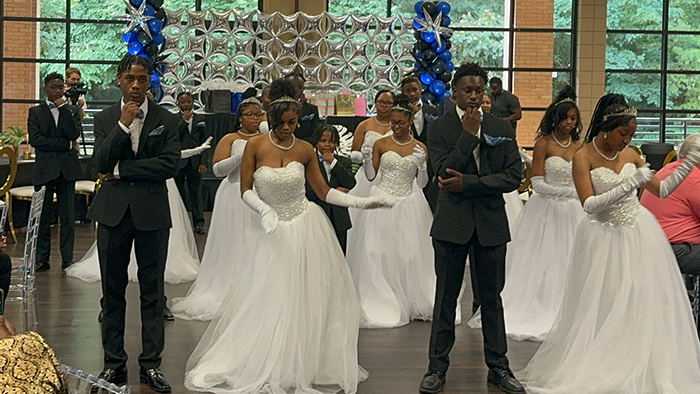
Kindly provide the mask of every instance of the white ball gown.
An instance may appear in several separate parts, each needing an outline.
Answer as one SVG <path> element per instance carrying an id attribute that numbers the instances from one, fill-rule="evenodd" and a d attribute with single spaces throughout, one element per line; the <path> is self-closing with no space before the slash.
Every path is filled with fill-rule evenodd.
<path id="1" fill-rule="evenodd" d="M 211 320 L 221 304 L 229 289 L 249 266 L 250 261 L 245 253 L 250 241 L 246 241 L 246 230 L 250 225 L 253 215 L 253 211 L 245 205 L 241 198 L 240 189 L 240 165 L 237 165 L 220 184 L 217 190 L 212 211 L 211 222 L 198 277 L 192 285 L 185 297 L 173 299 L 171 310 L 176 317 L 188 320 Z M 243 139 L 236 139 L 232 144 L 231 157 L 241 156 L 247 141 Z"/>
<path id="2" fill-rule="evenodd" d="M 562 197 L 556 198 L 546 195 L 534 193 L 529 199 L 512 229 L 512 240 L 508 245 L 506 261 L 506 284 L 501 294 L 507 335 L 516 340 L 535 340 L 542 341 L 551 328 L 557 316 L 564 293 L 564 286 L 577 227 L 586 216 L 577 197 Z M 553 156 L 545 159 L 545 182 L 550 185 L 573 189 L 572 164 L 559 156 Z M 468 323 L 471 328 L 481 328 L 481 314 L 479 310 Z"/>
<path id="3" fill-rule="evenodd" d="M 414 319 L 431 320 L 436 284 L 433 249 L 429 232 L 433 218 L 428 204 L 420 188 L 415 181 L 418 164 L 416 157 L 412 155 L 403 157 L 392 150 L 381 155 L 379 172 L 381 179 L 369 191 L 369 196 L 388 196 L 400 199 L 392 208 L 373 211 L 360 211 L 356 217 L 348 240 L 347 259 L 360 300 L 361 312 L 360 325 L 364 328 L 386 328 L 402 326 Z"/>
<path id="4" fill-rule="evenodd" d="M 365 175 L 364 170 L 361 166 L 355 175 L 356 185 L 348 194 L 359 197 L 367 197 L 373 184 L 378 183 L 380 178 L 379 173 L 373 181 L 369 181 Z M 390 136 L 394 132 L 390 131 L 385 134 L 381 134 L 376 131 L 370 130 L 365 133 L 364 140 L 362 144 L 363 147 L 368 146 L 372 148 L 377 140 L 384 137 Z M 358 216 L 362 210 L 355 208 L 349 208 L 348 210 L 352 223 L 355 223 L 357 214 Z M 348 232 L 348 240 L 353 230 L 351 228 Z"/>
<path id="5" fill-rule="evenodd" d="M 579 225 L 574 242 L 561 310 L 553 328 L 526 368 L 516 374 L 529 393 L 542 394 L 694 394 L 700 392 L 700 345 L 692 317 L 690 305 L 683 281 L 673 253 L 664 233 L 653 215 L 640 205 L 634 191 L 614 205 L 583 220 Z M 608 168 L 595 168 L 590 173 L 595 193 L 600 194 L 613 188 L 634 174 L 636 170 L 634 163 L 626 163 L 619 174 Z"/>
<path id="6" fill-rule="evenodd" d="M 306 200 L 304 166 L 296 161 L 281 168 L 260 167 L 254 172 L 255 186 L 260 198 L 276 211 L 280 221 L 279 226 L 272 234 L 266 234 L 258 221 L 253 221 L 249 229 L 252 241 L 252 269 L 244 285 L 231 287 L 220 308 L 187 363 L 184 385 L 190 390 L 232 394 L 284 393 L 315 394 L 330 390 L 356 393 L 358 382 L 368 375 L 358 366 L 357 343 L 359 328 L 359 306 L 350 273 L 330 222 L 322 209 Z"/>
<path id="7" fill-rule="evenodd" d="M 165 282 L 172 284 L 177 284 L 194 280 L 197 276 L 199 268 L 199 257 L 188 213 L 177 188 L 175 181 L 171 178 L 166 180 L 172 224 L 169 235 L 168 251 L 165 274 Z M 66 271 L 66 275 L 89 282 L 101 281 L 96 240 L 80 261 L 70 267 Z M 129 280 L 133 282 L 138 282 L 136 256 L 132 245 L 131 260 L 128 268 Z"/>

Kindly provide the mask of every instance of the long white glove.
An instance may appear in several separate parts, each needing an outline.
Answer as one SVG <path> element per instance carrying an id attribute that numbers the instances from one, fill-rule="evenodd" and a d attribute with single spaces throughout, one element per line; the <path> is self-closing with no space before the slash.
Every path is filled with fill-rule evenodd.
<path id="1" fill-rule="evenodd" d="M 522 161 L 528 164 L 532 165 L 533 158 L 525 153 L 522 149 L 518 149 L 518 152 Z"/>
<path id="2" fill-rule="evenodd" d="M 270 206 L 260 199 L 256 192 L 250 189 L 242 194 L 242 200 L 251 208 L 262 216 L 261 220 L 263 228 L 268 235 L 277 229 L 279 221 L 277 213 Z"/>
<path id="3" fill-rule="evenodd" d="M 350 158 L 352 162 L 353 163 L 358 164 L 362 164 L 363 160 L 362 153 L 359 151 L 351 151 L 350 154 Z"/>
<path id="4" fill-rule="evenodd" d="M 599 195 L 590 196 L 584 201 L 583 206 L 584 211 L 590 214 L 599 212 L 611 206 L 627 196 L 636 189 L 649 182 L 653 176 L 648 164 L 638 168 L 635 174 L 614 188 L 606 192 Z"/>
<path id="5" fill-rule="evenodd" d="M 201 154 L 204 151 L 211 148 L 211 142 L 213 138 L 211 136 L 207 138 L 203 144 L 195 148 L 189 149 L 181 150 L 181 157 L 182 159 L 187 158 Z"/>
<path id="6" fill-rule="evenodd" d="M 373 166 L 372 159 L 372 146 L 368 145 L 363 145 L 361 152 L 362 156 L 363 169 L 368 180 L 372 181 L 376 176 L 376 172 Z"/>
<path id="7" fill-rule="evenodd" d="M 669 176 L 660 182 L 660 186 L 659 197 L 664 198 L 668 197 L 682 182 L 692 170 L 700 161 L 700 152 L 697 150 L 691 150 L 686 156 L 681 165 Z"/>
<path id="8" fill-rule="evenodd" d="M 574 187 L 570 187 L 556 186 L 546 183 L 544 176 L 535 176 L 531 178 L 531 184 L 534 191 L 539 194 L 544 195 L 555 198 L 578 198 L 578 195 Z"/>
<path id="9" fill-rule="evenodd" d="M 227 176 L 237 169 L 241 163 L 245 145 L 245 143 L 236 144 L 234 140 L 234 144 L 232 146 L 231 156 L 214 164 L 212 169 L 216 177 L 222 177 Z"/>
<path id="10" fill-rule="evenodd" d="M 348 207 L 364 209 L 371 209 L 385 207 L 392 207 L 397 200 L 381 196 L 363 197 L 357 197 L 338 191 L 337 189 L 331 188 L 325 197 L 325 202 L 342 207 Z"/>
<path id="11" fill-rule="evenodd" d="M 427 156 L 425 150 L 421 146 L 416 144 L 412 155 L 417 159 L 418 165 L 417 182 L 420 188 L 424 188 L 427 184 L 429 180 L 427 170 L 427 164 L 426 160 Z"/>

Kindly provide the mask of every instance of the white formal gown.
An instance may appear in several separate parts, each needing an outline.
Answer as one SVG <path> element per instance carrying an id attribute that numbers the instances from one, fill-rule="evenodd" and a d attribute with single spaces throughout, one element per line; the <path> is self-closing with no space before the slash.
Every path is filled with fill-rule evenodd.
<path id="1" fill-rule="evenodd" d="M 271 234 L 266 234 L 258 221 L 252 221 L 247 231 L 251 232 L 252 247 L 251 272 L 240 286 L 231 287 L 215 316 L 187 363 L 184 385 L 190 390 L 232 394 L 316 394 L 342 390 L 348 394 L 356 393 L 358 382 L 368 375 L 358 366 L 357 343 L 359 328 L 359 306 L 351 275 L 329 220 L 320 207 L 305 200 L 305 167 L 297 161 L 281 168 L 261 167 L 254 172 L 255 187 L 259 196 L 277 212 L 280 226 Z"/>
<path id="2" fill-rule="evenodd" d="M 434 265 L 434 255 L 429 231 L 432 223 L 432 214 L 423 193 L 415 181 L 418 165 L 416 157 L 412 155 L 402 157 L 396 152 L 390 151 L 382 154 L 379 172 L 381 179 L 369 191 L 369 196 L 389 196 L 399 200 L 392 208 L 358 212 L 353 223 L 353 230 L 348 239 L 347 258 L 360 299 L 361 315 L 360 323 L 362 328 L 386 328 L 402 326 L 414 319 L 431 320 L 436 284 Z"/>
<path id="3" fill-rule="evenodd" d="M 367 197 L 373 184 L 379 183 L 380 175 L 378 174 L 373 181 L 369 181 L 366 176 L 364 170 L 361 166 L 355 175 L 356 185 L 348 194 L 359 197 Z M 372 149 L 375 142 L 379 139 L 394 134 L 390 131 L 383 135 L 376 131 L 370 130 L 365 133 L 364 140 L 362 144 L 363 147 L 368 146 Z M 349 208 L 349 213 L 352 223 L 355 223 L 356 217 L 362 210 L 354 208 Z M 353 230 L 352 228 L 348 232 L 348 240 Z"/>
<path id="4" fill-rule="evenodd" d="M 172 284 L 177 284 L 194 280 L 197 276 L 199 268 L 199 257 L 188 213 L 177 188 L 175 182 L 172 178 L 166 180 L 172 224 L 169 235 L 168 252 L 165 273 L 165 282 Z M 101 280 L 96 240 L 80 261 L 70 267 L 66 271 L 66 275 L 86 281 L 93 282 Z M 134 250 L 132 245 L 131 258 L 128 271 L 130 281 L 137 282 L 137 264 Z"/>
<path id="5" fill-rule="evenodd" d="M 503 305 L 507 336 L 517 340 L 535 340 L 542 341 L 551 328 L 557 316 L 564 293 L 564 286 L 577 227 L 586 215 L 577 197 L 557 198 L 535 193 L 530 198 L 518 218 L 515 226 L 511 227 L 512 241 L 508 244 L 506 260 L 506 279 L 505 286 L 501 294 Z M 573 189 L 572 164 L 561 157 L 553 156 L 545 159 L 545 182 L 550 185 Z M 479 310 L 468 323 L 471 328 L 481 328 L 481 314 Z"/>
<path id="6" fill-rule="evenodd" d="M 173 299 L 171 309 L 174 315 L 180 318 L 190 320 L 211 320 L 221 304 L 230 287 L 236 284 L 241 274 L 251 267 L 249 257 L 246 252 L 252 241 L 247 239 L 247 230 L 250 226 L 251 220 L 255 219 L 259 221 L 259 217 L 253 217 L 253 211 L 241 200 L 240 185 L 240 164 L 221 182 L 216 193 L 209 230 L 198 276 L 185 297 Z M 232 143 L 231 157 L 242 155 L 247 141 L 243 139 L 237 139 Z"/>
<path id="7" fill-rule="evenodd" d="M 664 233 L 653 215 L 639 204 L 635 190 L 614 205 L 584 219 L 579 225 L 572 250 L 562 306 L 554 326 L 526 368 L 516 374 L 530 394 L 694 394 L 700 392 L 700 346 L 683 280 L 673 253 Z M 636 172 L 634 163 L 626 163 L 619 174 L 608 168 L 595 168 L 590 173 L 595 193 L 601 194 L 617 186 Z"/>

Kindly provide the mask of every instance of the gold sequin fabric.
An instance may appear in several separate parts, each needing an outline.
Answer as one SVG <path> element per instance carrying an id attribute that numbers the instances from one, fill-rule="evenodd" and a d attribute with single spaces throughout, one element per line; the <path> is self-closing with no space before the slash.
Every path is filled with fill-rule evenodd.
<path id="1" fill-rule="evenodd" d="M 388 151 L 381 155 L 379 172 L 381 177 L 377 187 L 394 197 L 409 197 L 412 193 L 413 180 L 415 179 L 417 169 L 417 160 L 415 156 L 411 155 L 403 157 L 393 151 Z"/>
<path id="2" fill-rule="evenodd" d="M 67 387 L 65 379 L 60 369 L 60 365 L 52 349 L 39 334 L 31 332 L 0 339 L 0 394 L 68 394 Z"/>
<path id="3" fill-rule="evenodd" d="M 643 214 L 644 208 L 640 205 L 635 189 L 626 196 L 611 206 L 599 212 L 588 215 L 592 220 L 599 223 L 621 228 L 629 229 L 635 226 Z M 591 170 L 590 174 L 594 189 L 597 195 L 607 192 L 617 186 L 635 173 L 636 167 L 634 163 L 626 163 L 619 174 L 609 168 L 603 167 L 599 167 Z"/>
<path id="4" fill-rule="evenodd" d="M 572 170 L 572 163 L 567 161 L 563 158 L 558 156 L 551 156 L 545 160 L 545 175 L 544 179 L 547 184 L 559 187 L 575 188 L 573 181 Z M 562 202 L 569 201 L 578 197 L 554 197 L 547 195 L 543 195 L 543 197 Z"/>
<path id="5" fill-rule="evenodd" d="M 280 222 L 289 222 L 303 214 L 307 210 L 308 202 L 305 196 L 305 167 L 300 163 L 295 161 L 290 163 L 286 167 L 276 168 L 264 166 L 257 169 L 254 174 L 255 184 L 255 188 L 260 198 L 272 208 L 277 214 Z"/>

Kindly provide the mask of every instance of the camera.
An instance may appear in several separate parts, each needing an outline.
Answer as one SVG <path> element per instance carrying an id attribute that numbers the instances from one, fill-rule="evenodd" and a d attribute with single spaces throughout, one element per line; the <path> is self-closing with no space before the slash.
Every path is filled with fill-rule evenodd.
<path id="1" fill-rule="evenodd" d="M 86 85 L 82 82 L 77 82 L 70 84 L 70 88 L 64 93 L 64 95 L 68 101 L 69 100 L 72 105 L 77 105 L 78 99 L 81 95 L 87 94 L 87 90 L 83 87 Z"/>

